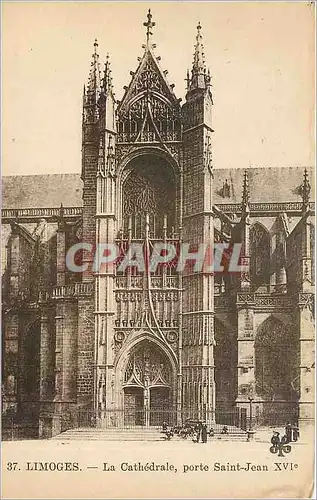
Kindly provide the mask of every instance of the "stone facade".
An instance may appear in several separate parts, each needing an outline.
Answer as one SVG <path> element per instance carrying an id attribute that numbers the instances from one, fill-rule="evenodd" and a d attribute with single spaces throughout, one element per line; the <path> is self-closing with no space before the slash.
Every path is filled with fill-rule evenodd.
<path id="1" fill-rule="evenodd" d="M 189 416 L 214 422 L 218 412 L 249 407 L 252 398 L 258 420 L 264 423 L 282 411 L 301 420 L 312 420 L 314 413 L 314 270 L 313 265 L 314 205 L 310 198 L 311 169 L 273 169 L 257 168 L 216 170 L 212 160 L 213 104 L 210 75 L 205 66 L 201 30 L 198 25 L 192 73 L 188 76 L 185 103 L 181 105 L 160 66 L 151 41 L 153 23 L 150 12 L 146 23 L 147 39 L 143 54 L 121 101 L 114 99 L 109 58 L 101 78 L 97 41 L 95 45 L 88 85 L 83 90 L 82 175 L 44 176 L 4 179 L 3 238 L 3 399 L 4 423 L 9 417 L 21 425 L 31 422 L 39 437 L 47 437 L 84 420 L 90 425 L 156 425 L 164 416 L 173 414 L 178 422 Z M 116 262 L 92 269 L 94 254 L 88 251 L 82 253 L 80 262 L 86 269 L 79 273 L 70 272 L 66 264 L 66 254 L 73 245 L 82 242 L 93 244 L 114 243 L 124 252 L 133 242 L 142 242 L 146 255 L 150 253 L 154 243 L 188 244 L 192 252 L 201 243 L 242 243 L 244 271 L 238 275 L 195 272 L 189 265 L 180 274 L 173 265 L 160 267 L 155 274 L 133 268 L 120 272 L 121 255 Z M 47 189 L 47 197 L 36 196 L 41 186 Z"/>

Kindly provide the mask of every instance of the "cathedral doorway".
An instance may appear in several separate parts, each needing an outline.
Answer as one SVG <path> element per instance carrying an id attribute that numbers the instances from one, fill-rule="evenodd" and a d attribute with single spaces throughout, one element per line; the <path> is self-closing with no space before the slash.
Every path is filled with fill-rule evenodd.
<path id="1" fill-rule="evenodd" d="M 124 422 L 126 426 L 144 425 L 145 416 L 144 413 L 144 392 L 143 388 L 139 387 L 126 387 L 124 390 Z"/>
<path id="2" fill-rule="evenodd" d="M 124 426 L 160 426 L 165 421 L 170 424 L 174 417 L 172 407 L 173 399 L 172 378 L 172 368 L 167 357 L 154 343 L 147 341 L 143 341 L 135 347 L 131 353 L 125 370 L 123 392 L 124 390 Z"/>

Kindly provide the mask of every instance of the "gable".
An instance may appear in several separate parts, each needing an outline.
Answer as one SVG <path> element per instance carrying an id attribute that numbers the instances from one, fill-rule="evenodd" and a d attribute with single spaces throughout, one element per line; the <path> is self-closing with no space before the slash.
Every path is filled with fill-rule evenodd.
<path id="1" fill-rule="evenodd" d="M 164 73 L 159 66 L 157 61 L 150 48 L 147 48 L 135 73 L 132 73 L 132 79 L 124 94 L 123 98 L 120 103 L 118 109 L 118 116 L 125 114 L 129 109 L 135 100 L 144 96 L 149 92 L 172 106 L 176 106 L 180 110 L 179 101 L 172 90 L 172 87 L 168 83 Z"/>
<path id="2" fill-rule="evenodd" d="M 148 46 L 141 61 L 138 68 L 132 79 L 118 108 L 118 128 L 117 143 L 126 142 L 133 143 L 138 142 L 152 142 L 165 143 L 168 141 L 179 141 L 181 138 L 181 111 L 179 101 L 176 97 L 167 81 L 164 73 L 159 67 L 156 59 Z"/>

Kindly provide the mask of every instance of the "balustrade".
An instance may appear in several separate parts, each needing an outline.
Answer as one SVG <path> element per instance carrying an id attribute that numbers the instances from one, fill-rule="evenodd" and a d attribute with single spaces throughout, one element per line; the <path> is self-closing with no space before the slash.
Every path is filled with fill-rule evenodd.
<path id="1" fill-rule="evenodd" d="M 301 212 L 302 208 L 302 202 L 285 202 L 281 203 L 250 203 L 250 209 L 251 213 L 254 212 L 274 213 L 279 212 Z M 241 212 L 241 203 L 229 203 L 225 204 L 219 204 L 215 207 L 225 213 L 231 213 L 233 214 Z M 315 210 L 315 203 L 310 201 L 309 206 L 311 210 Z"/>
<path id="2" fill-rule="evenodd" d="M 11 209 L 2 208 L 2 219 L 23 219 L 52 218 L 59 217 L 61 213 L 61 208 L 48 207 L 50 208 L 27 208 Z M 63 207 L 62 209 L 63 217 L 77 217 L 82 215 L 82 207 Z"/>

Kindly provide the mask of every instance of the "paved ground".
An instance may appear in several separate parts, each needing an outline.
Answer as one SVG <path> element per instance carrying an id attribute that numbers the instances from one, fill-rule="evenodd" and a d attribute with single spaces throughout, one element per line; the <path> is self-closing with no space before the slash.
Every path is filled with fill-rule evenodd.
<path id="1" fill-rule="evenodd" d="M 2 442 L 3 482 L 2 498 L 123 498 L 304 498 L 310 495 L 313 476 L 312 453 L 313 443 L 306 444 L 300 441 L 292 446 L 291 452 L 281 457 L 271 454 L 269 440 L 265 442 L 263 433 L 263 441 L 246 442 L 214 441 L 203 444 L 196 444 L 190 441 L 133 442 L 65 441 L 48 440 L 7 442 Z M 41 471 L 34 469 L 43 468 L 63 468 L 63 471 Z M 8 462 L 17 463 L 15 471 L 8 471 Z M 36 466 L 34 462 L 43 462 Z"/>

